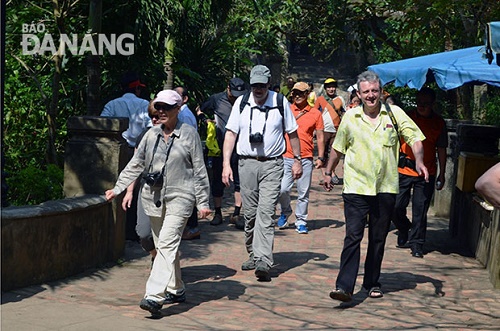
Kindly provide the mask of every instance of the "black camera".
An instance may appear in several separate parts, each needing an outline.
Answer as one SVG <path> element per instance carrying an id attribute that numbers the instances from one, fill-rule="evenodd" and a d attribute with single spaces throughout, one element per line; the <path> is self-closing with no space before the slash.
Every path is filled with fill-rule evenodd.
<path id="1" fill-rule="evenodd" d="M 156 172 L 154 173 L 148 173 L 143 176 L 143 178 L 148 185 L 152 188 L 157 189 L 161 189 L 163 185 L 163 174 L 160 172 Z"/>
<path id="2" fill-rule="evenodd" d="M 263 136 L 262 134 L 257 132 L 258 133 L 250 134 L 249 139 L 250 143 L 262 143 L 263 141 Z"/>
<path id="3" fill-rule="evenodd" d="M 414 160 L 407 158 L 407 155 L 404 153 L 400 151 L 399 155 L 398 166 L 399 168 L 403 168 L 407 167 L 411 169 L 416 170 L 416 164 Z"/>

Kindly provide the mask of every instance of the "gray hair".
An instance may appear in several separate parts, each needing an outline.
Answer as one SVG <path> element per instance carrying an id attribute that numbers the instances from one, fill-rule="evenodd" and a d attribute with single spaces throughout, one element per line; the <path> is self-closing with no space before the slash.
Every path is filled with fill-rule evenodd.
<path id="1" fill-rule="evenodd" d="M 382 87 L 382 85 L 379 77 L 375 72 L 371 71 L 365 71 L 358 75 L 357 80 L 356 87 L 357 85 L 357 90 L 360 91 L 360 83 L 363 82 L 378 82 L 381 89 Z"/>

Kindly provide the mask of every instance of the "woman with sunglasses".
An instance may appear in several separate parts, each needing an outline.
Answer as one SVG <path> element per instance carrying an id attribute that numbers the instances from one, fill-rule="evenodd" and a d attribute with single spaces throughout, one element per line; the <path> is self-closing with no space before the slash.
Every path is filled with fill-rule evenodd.
<path id="1" fill-rule="evenodd" d="M 174 90 L 166 90 L 158 93 L 153 102 L 154 107 L 158 112 L 160 125 L 151 128 L 141 141 L 134 156 L 121 173 L 113 189 L 106 191 L 106 199 L 111 200 L 126 189 L 135 180 L 143 174 L 146 182 L 146 190 L 154 204 L 144 206 L 145 212 L 156 216 L 150 217 L 153 236 L 158 254 L 154 261 L 150 276 L 146 285 L 146 293 L 140 304 L 141 308 L 148 311 L 155 317 L 161 316 L 162 305 L 186 301 L 184 284 L 181 278 L 181 272 L 178 251 L 184 227 L 195 205 L 198 209 L 200 218 L 205 218 L 210 215 L 209 202 L 209 181 L 204 162 L 201 141 L 197 132 L 193 127 L 178 120 L 178 115 L 182 102 L 181 96 Z"/>
<path id="2" fill-rule="evenodd" d="M 153 262 L 157 252 L 151 230 L 151 223 L 149 217 L 150 215 L 146 214 L 144 207 L 145 204 L 154 204 L 153 198 L 147 199 L 147 187 L 144 186 L 146 182 L 139 177 L 135 182 L 128 187 L 122 202 L 122 207 L 125 212 L 132 207 L 134 195 L 137 195 L 137 217 L 136 232 L 139 237 L 140 243 L 143 249 L 151 255 L 151 261 Z M 154 126 L 161 124 L 159 120 L 159 115 L 153 104 L 153 100 L 150 101 L 148 108 L 148 114 L 151 121 Z M 140 142 L 150 127 L 148 127 L 136 138 L 136 145 L 139 146 Z M 144 201 L 142 200 L 144 196 Z"/>

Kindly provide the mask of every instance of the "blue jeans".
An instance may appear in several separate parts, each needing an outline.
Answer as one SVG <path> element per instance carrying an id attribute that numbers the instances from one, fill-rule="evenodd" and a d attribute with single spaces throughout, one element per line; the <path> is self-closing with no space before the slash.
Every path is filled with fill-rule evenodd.
<path id="1" fill-rule="evenodd" d="M 303 170 L 303 174 L 300 178 L 296 180 L 298 198 L 295 209 L 296 221 L 296 226 L 302 225 L 306 225 L 306 222 L 308 214 L 308 210 L 309 196 L 312 176 L 313 164 L 312 158 L 303 158 L 301 161 Z M 284 174 L 281 183 L 281 189 L 279 202 L 281 206 L 281 213 L 287 216 L 290 216 L 292 212 L 290 194 L 294 181 L 295 181 L 292 176 L 292 166 L 295 160 L 291 158 L 284 158 Z"/>

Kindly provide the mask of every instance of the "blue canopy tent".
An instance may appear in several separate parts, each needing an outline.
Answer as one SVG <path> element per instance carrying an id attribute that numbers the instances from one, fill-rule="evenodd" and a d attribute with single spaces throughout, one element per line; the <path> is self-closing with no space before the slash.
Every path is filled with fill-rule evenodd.
<path id="1" fill-rule="evenodd" d="M 408 86 L 419 90 L 427 81 L 435 81 L 440 88 L 444 90 L 450 90 L 461 86 L 466 83 L 484 83 L 500 87 L 500 67 L 495 65 L 490 65 L 487 60 L 483 55 L 485 51 L 485 46 L 477 46 L 473 47 L 428 55 L 386 63 L 373 65 L 367 68 L 375 72 L 379 75 L 383 85 L 393 82 L 396 87 Z"/>

